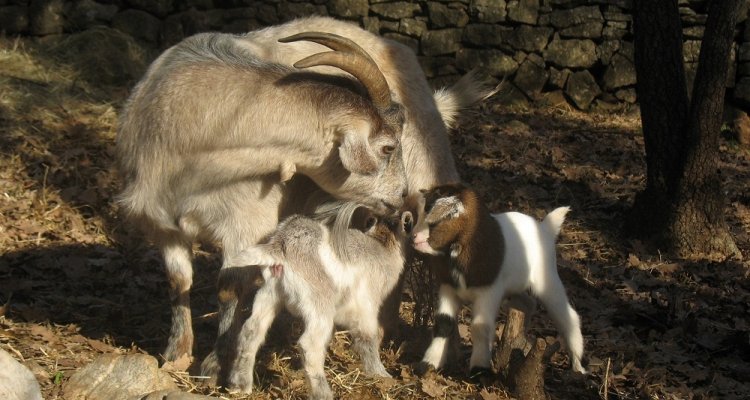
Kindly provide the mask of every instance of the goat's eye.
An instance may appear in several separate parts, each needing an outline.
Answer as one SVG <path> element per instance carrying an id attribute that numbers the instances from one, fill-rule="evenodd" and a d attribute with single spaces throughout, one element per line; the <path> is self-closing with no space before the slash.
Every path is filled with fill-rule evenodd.
<path id="1" fill-rule="evenodd" d="M 384 155 L 389 155 L 395 151 L 395 146 L 387 145 L 388 146 L 383 146 L 381 150 Z"/>

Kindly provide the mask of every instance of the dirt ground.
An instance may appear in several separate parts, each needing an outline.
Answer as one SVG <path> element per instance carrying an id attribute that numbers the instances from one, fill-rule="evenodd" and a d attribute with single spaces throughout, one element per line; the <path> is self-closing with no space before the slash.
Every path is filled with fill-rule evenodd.
<path id="1" fill-rule="evenodd" d="M 544 378 L 551 399 L 737 399 L 750 397 L 750 265 L 749 261 L 691 262 L 669 259 L 621 235 L 620 228 L 630 202 L 645 183 L 643 145 L 637 113 L 582 114 L 569 109 L 525 110 L 490 101 L 467 112 L 451 138 L 459 169 L 466 182 L 477 188 L 493 211 L 518 210 L 539 217 L 561 204 L 572 207 L 558 244 L 560 275 L 582 320 L 589 376 L 571 373 L 565 352 L 555 354 Z M 165 282 L 158 254 L 118 217 L 113 201 L 118 186 L 112 163 L 117 114 L 139 70 L 107 59 L 81 64 L 102 53 L 93 48 L 71 57 L 63 43 L 37 43 L 3 37 L 0 41 L 0 346 L 28 366 L 40 381 L 45 399 L 62 398 L 62 386 L 75 371 L 102 353 L 147 353 L 157 357 L 166 344 L 170 314 Z M 327 360 L 328 376 L 337 397 L 356 399 L 442 398 L 509 399 L 508 391 L 497 382 L 474 383 L 467 375 L 469 343 L 466 324 L 459 328 L 463 343 L 460 359 L 441 374 L 417 378 L 409 365 L 420 359 L 430 337 L 429 329 L 414 326 L 414 297 L 405 292 L 403 308 L 405 342 L 386 344 L 382 356 L 394 379 L 373 380 L 360 374 L 345 333 L 337 333 Z M 251 398 L 298 398 L 306 396 L 299 354 L 293 343 L 300 325 L 289 319 L 274 330 L 260 357 L 258 391 Z M 726 215 L 745 260 L 750 258 L 750 151 L 727 139 L 721 143 L 721 170 L 728 201 Z M 196 271 L 192 297 L 197 362 L 209 351 L 216 333 L 216 277 L 219 260 L 213 247 L 196 248 Z M 172 377 L 186 391 L 231 398 L 240 396 L 201 386 L 202 379 L 173 365 Z M 530 333 L 553 341 L 557 333 L 543 310 L 534 317 Z M 89 74 L 98 68 L 111 73 L 98 80 Z"/>

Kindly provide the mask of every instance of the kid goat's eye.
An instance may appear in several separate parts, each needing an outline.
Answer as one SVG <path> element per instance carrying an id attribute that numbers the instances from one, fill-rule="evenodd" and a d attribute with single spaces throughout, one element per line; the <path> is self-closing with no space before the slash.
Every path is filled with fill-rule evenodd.
<path id="1" fill-rule="evenodd" d="M 389 146 L 384 146 L 382 147 L 382 151 L 384 155 L 389 155 L 395 151 L 395 146 L 393 146 L 387 145 Z"/>

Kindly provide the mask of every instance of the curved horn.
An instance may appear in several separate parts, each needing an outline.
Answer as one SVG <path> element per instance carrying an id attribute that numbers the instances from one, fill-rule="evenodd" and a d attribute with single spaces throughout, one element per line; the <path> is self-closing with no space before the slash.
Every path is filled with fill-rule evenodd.
<path id="1" fill-rule="evenodd" d="M 325 65 L 339 68 L 351 74 L 363 84 L 378 109 L 386 109 L 391 103 L 390 89 L 384 76 L 370 56 L 361 47 L 351 40 L 338 35 L 320 32 L 303 32 L 279 40 L 279 42 L 286 43 L 303 40 L 315 42 L 330 48 L 335 51 L 314 54 L 296 62 L 293 66 L 300 68 Z"/>

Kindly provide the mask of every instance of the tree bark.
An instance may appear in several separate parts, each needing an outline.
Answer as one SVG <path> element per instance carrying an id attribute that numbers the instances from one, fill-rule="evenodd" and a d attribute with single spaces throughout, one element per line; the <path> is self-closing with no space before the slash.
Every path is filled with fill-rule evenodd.
<path id="1" fill-rule="evenodd" d="M 729 232 L 724 216 L 725 199 L 721 190 L 721 178 L 717 168 L 719 157 L 718 150 L 720 126 L 730 50 L 740 7 L 741 0 L 711 1 L 693 91 L 692 102 L 688 99 L 682 55 L 682 34 L 677 0 L 660 1 L 636 0 L 634 4 L 635 62 L 637 78 L 636 92 L 640 103 L 647 164 L 647 185 L 644 191 L 637 194 L 626 228 L 630 233 L 679 257 L 721 259 L 740 254 Z"/>

